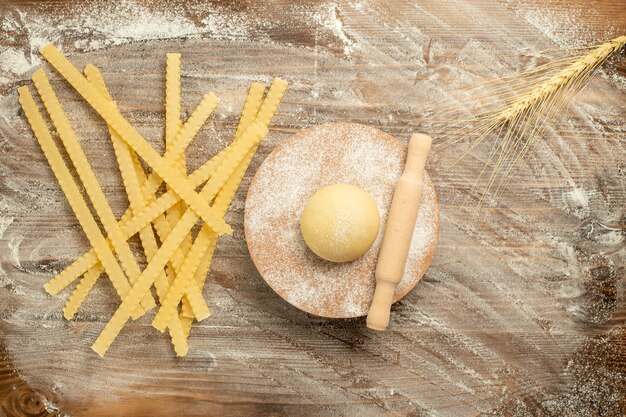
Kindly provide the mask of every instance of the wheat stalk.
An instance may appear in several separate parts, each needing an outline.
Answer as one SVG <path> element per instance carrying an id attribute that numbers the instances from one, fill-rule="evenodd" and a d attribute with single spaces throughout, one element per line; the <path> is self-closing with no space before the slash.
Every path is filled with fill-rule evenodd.
<path id="1" fill-rule="evenodd" d="M 495 141 L 484 167 L 476 180 L 474 187 L 492 165 L 491 172 L 478 204 L 479 208 L 485 196 L 495 187 L 494 198 L 507 186 L 515 169 L 554 120 L 561 115 L 574 95 L 582 89 L 595 71 L 609 58 L 620 51 L 626 43 L 626 36 L 621 36 L 588 50 L 585 54 L 566 57 L 526 72 L 517 77 L 495 80 L 487 95 L 473 94 L 471 99 L 477 102 L 486 101 L 485 107 L 496 107 L 458 123 L 460 135 L 444 143 L 439 149 L 461 141 L 466 137 L 474 137 L 470 145 L 457 160 L 455 164 L 467 155 L 486 139 L 495 136 Z M 446 115 L 449 119 L 454 112 L 450 112 Z M 467 125 L 476 127 L 467 129 Z"/>
<path id="2" fill-rule="evenodd" d="M 626 36 L 622 36 L 602 44 L 590 52 L 581 56 L 578 60 L 544 82 L 529 93 L 522 97 L 502 112 L 499 118 L 504 122 L 513 119 L 522 113 L 542 102 L 548 100 L 550 96 L 557 93 L 574 80 L 580 77 L 591 69 L 594 70 L 613 54 L 621 49 L 626 43 Z"/>

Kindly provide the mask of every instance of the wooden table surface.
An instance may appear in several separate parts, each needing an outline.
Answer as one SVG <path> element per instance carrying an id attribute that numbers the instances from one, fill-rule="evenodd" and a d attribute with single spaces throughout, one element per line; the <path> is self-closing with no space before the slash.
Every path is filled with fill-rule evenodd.
<path id="1" fill-rule="evenodd" d="M 515 72 L 558 55 L 558 49 L 579 44 L 590 45 L 626 33 L 626 3 L 622 0 L 393 1 L 224 3 L 147 1 L 97 2 L 4 0 L 0 12 L 0 416 L 49 415 L 381 416 L 495 416 L 626 416 L 625 238 L 626 210 L 626 64 L 623 54 L 593 79 L 515 173 L 515 179 L 503 195 L 474 216 L 471 186 L 487 155 L 476 152 L 452 169 L 445 167 L 462 147 L 432 155 L 428 167 L 440 197 L 441 242 L 430 270 L 412 293 L 394 307 L 390 332 L 368 332 L 363 319 L 333 320 L 310 316 L 285 303 L 264 283 L 249 258 L 242 230 L 244 197 L 251 175 L 276 144 L 303 128 L 329 121 L 350 121 L 373 125 L 404 140 L 427 125 L 423 108 L 448 97 L 456 89 Z M 213 90 L 223 101 L 188 153 L 190 166 L 197 166 L 226 144 L 234 129 L 248 83 L 280 76 L 291 82 L 266 142 L 262 145 L 226 218 L 236 232 L 220 241 L 204 293 L 214 314 L 192 329 L 189 357 L 176 358 L 167 339 L 153 329 L 147 317 L 128 325 L 103 360 L 88 348 L 118 305 L 108 282 L 101 281 L 73 321 L 65 321 L 60 310 L 69 292 L 51 298 L 42 285 L 89 247 L 16 103 L 16 90 L 38 66 L 35 49 L 47 40 L 55 43 L 80 67 L 90 62 L 100 67 L 124 115 L 161 151 L 162 147 L 165 52 L 183 53 L 183 109 L 189 113 L 204 92 Z M 47 68 L 116 214 L 127 206 L 104 124 L 51 68 Z M 445 129 L 432 133 L 437 141 L 446 136 Z M 164 36 L 161 24 L 175 25 Z M 142 18 L 129 18 L 133 11 L 141 10 Z"/>

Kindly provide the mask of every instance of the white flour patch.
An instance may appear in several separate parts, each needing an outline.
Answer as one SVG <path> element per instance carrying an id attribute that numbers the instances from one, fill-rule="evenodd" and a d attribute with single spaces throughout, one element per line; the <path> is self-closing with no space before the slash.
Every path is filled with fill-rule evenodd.
<path id="1" fill-rule="evenodd" d="M 0 242 L 2 242 L 6 231 L 16 218 L 12 217 L 6 217 L 0 216 Z M 1 262 L 0 265 L 0 276 L 3 280 L 7 280 L 6 272 L 3 270 Z"/>
<path id="2" fill-rule="evenodd" d="M 11 48 L 7 49 L 0 53 L 0 69 L 1 73 L 7 76 L 11 74 L 14 75 L 22 75 L 33 67 L 31 61 L 26 58 L 23 53 L 20 52 L 15 49 Z"/>
<path id="3" fill-rule="evenodd" d="M 581 41 L 578 37 L 578 29 L 576 26 L 577 18 L 582 12 L 582 8 L 571 7 L 566 10 L 561 9 L 557 12 L 553 12 L 544 10 L 531 9 L 523 13 L 523 18 L 546 36 L 561 45 L 566 46 L 580 46 Z"/>
<path id="4" fill-rule="evenodd" d="M 4 234 L 8 228 L 13 222 L 15 218 L 13 217 L 0 217 L 0 239 L 4 238 Z"/>
<path id="5" fill-rule="evenodd" d="M 8 243 L 8 247 L 10 251 L 10 255 L 12 260 L 13 266 L 17 268 L 21 268 L 22 267 L 19 254 L 20 250 L 20 245 L 24 237 L 13 237 Z"/>
<path id="6" fill-rule="evenodd" d="M 2 17 L 1 28 L 17 44 L 0 51 L 0 79 L 9 82 L 14 76 L 27 73 L 42 63 L 38 55 L 39 48 L 51 42 L 62 49 L 66 47 L 82 51 L 88 51 L 140 41 L 201 37 L 204 36 L 216 39 L 229 40 L 247 40 L 246 22 L 247 16 L 230 11 L 219 5 L 198 4 L 182 9 L 179 5 L 161 9 L 145 6 L 134 0 L 124 0 L 116 2 L 98 2 L 86 4 L 77 4 L 70 13 L 65 12 L 41 14 L 17 10 Z"/>
<path id="7" fill-rule="evenodd" d="M 344 29 L 343 24 L 338 14 L 339 12 L 337 4 L 333 3 L 322 4 L 321 9 L 313 15 L 315 22 L 330 30 L 343 44 L 343 50 L 345 55 L 349 56 L 353 52 L 354 41 L 348 37 Z"/>
<path id="8" fill-rule="evenodd" d="M 563 198 L 566 205 L 566 209 L 572 211 L 575 216 L 581 218 L 586 218 L 589 214 L 589 198 L 587 193 L 584 189 L 580 188 L 575 188 L 569 191 L 563 193 Z"/>

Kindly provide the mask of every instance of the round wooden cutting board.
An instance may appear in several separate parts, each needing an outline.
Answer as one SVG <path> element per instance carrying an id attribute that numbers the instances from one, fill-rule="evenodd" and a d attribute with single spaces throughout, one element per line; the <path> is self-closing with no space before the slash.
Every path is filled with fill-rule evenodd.
<path id="1" fill-rule="evenodd" d="M 265 281 L 284 299 L 296 307 L 314 315 L 336 318 L 346 318 L 366 315 L 372 299 L 375 284 L 374 271 L 388 210 L 396 181 L 401 174 L 406 157 L 406 146 L 392 136 L 372 127 L 351 123 L 329 123 L 307 129 L 291 137 L 275 149 L 261 165 L 250 186 L 246 202 L 244 224 L 247 243 L 254 263 Z M 334 263 L 323 260 L 308 249 L 301 235 L 299 221 L 304 206 L 312 194 L 322 187 L 337 183 L 350 183 L 362 188 L 375 199 L 381 218 L 381 229 L 375 242 L 365 255 L 355 261 L 346 263 Z M 394 301 L 398 301 L 415 287 L 428 268 L 436 249 L 439 233 L 439 217 L 437 197 L 427 173 L 424 194 L 404 275 L 396 291 Z"/>

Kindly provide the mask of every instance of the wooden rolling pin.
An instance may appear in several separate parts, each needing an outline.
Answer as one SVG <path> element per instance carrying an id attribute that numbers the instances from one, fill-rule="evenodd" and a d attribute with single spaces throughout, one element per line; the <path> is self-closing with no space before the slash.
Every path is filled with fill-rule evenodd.
<path id="1" fill-rule="evenodd" d="M 387 329 L 389 323 L 390 311 L 396 287 L 402 278 L 422 198 L 424 165 L 431 146 L 432 139 L 428 136 L 421 134 L 413 134 L 409 142 L 406 164 L 403 172 L 396 184 L 386 223 L 385 229 L 375 273 L 376 285 L 374 296 L 367 318 L 367 327 L 376 330 L 382 331 Z"/>

